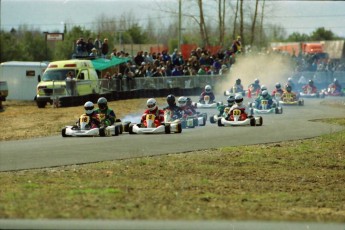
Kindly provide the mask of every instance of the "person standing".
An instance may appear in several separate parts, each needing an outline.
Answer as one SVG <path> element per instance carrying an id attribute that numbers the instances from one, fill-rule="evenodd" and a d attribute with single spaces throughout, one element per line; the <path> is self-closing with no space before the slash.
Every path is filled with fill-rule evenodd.
<path id="1" fill-rule="evenodd" d="M 107 56 L 109 52 L 109 47 L 108 40 L 109 39 L 105 38 L 103 44 L 102 43 L 101 54 L 102 58 L 107 58 Z"/>
<path id="2" fill-rule="evenodd" d="M 99 35 L 97 35 L 97 37 L 94 42 L 94 47 L 97 51 L 97 56 L 100 56 L 101 54 L 102 46 L 102 42 L 99 37 Z"/>

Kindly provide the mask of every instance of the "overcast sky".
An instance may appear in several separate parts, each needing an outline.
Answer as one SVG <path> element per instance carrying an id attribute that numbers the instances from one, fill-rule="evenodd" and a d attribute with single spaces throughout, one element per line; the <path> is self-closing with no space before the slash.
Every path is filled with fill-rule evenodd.
<path id="1" fill-rule="evenodd" d="M 12 28 L 18 28 L 18 25 L 25 24 L 33 28 L 49 32 L 58 31 L 62 32 L 64 23 L 72 25 L 79 25 L 87 28 L 91 26 L 102 14 L 108 17 L 116 17 L 129 12 L 137 18 L 142 18 L 143 24 L 148 17 L 160 16 L 162 21 L 169 21 L 173 16 L 162 13 L 158 11 L 157 3 L 162 6 L 178 9 L 178 0 L 0 0 L 1 4 L 1 29 L 8 31 Z M 297 32 L 309 34 L 317 28 L 324 27 L 328 30 L 332 30 L 338 36 L 345 37 L 345 1 L 302 1 L 266 0 L 267 4 L 271 4 L 274 10 L 267 15 L 264 20 L 284 27 L 288 33 Z M 214 0 L 203 0 L 206 5 L 214 4 Z"/>

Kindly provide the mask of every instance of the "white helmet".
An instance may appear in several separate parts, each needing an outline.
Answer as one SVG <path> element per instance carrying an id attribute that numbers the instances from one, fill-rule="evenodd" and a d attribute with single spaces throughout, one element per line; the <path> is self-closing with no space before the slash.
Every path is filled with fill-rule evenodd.
<path id="1" fill-rule="evenodd" d="M 241 105 L 243 101 L 243 96 L 241 94 L 237 94 L 235 97 L 235 102 L 237 105 Z"/>
<path id="2" fill-rule="evenodd" d="M 178 105 L 181 107 L 186 106 L 187 102 L 187 98 L 182 96 L 183 97 L 179 97 L 178 101 Z"/>
<path id="3" fill-rule="evenodd" d="M 261 86 L 261 91 L 267 90 L 267 87 L 264 85 Z"/>
<path id="4" fill-rule="evenodd" d="M 93 113 L 94 109 L 94 105 L 93 102 L 89 101 L 84 104 L 85 113 L 89 115 Z"/>
<path id="5" fill-rule="evenodd" d="M 147 108 L 151 111 L 155 110 L 157 108 L 157 104 L 155 99 L 153 98 L 151 98 L 147 100 Z"/>
<path id="6" fill-rule="evenodd" d="M 206 85 L 205 88 L 205 92 L 209 93 L 212 92 L 212 87 L 210 85 Z"/>
<path id="7" fill-rule="evenodd" d="M 267 90 L 263 90 L 262 92 L 262 96 L 266 97 L 268 95 L 268 91 Z"/>

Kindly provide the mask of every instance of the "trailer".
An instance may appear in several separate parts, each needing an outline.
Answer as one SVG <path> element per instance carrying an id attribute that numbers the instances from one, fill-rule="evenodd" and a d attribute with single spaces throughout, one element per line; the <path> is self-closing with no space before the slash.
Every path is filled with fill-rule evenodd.
<path id="1" fill-rule="evenodd" d="M 15 61 L 5 62 L 1 63 L 0 68 L 0 81 L 6 81 L 8 86 L 8 91 L 9 93 L 7 97 L 8 100 L 23 100 L 28 101 L 35 100 L 36 94 L 37 94 L 36 89 L 38 82 L 38 78 L 43 75 L 44 70 L 46 69 L 48 64 L 44 62 L 37 62 Z"/>

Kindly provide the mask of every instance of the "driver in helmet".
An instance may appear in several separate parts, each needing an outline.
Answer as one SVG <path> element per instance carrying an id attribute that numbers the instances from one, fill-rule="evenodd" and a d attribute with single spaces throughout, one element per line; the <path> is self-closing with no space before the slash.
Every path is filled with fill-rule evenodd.
<path id="1" fill-rule="evenodd" d="M 233 87 L 230 91 L 230 92 L 235 93 L 240 93 L 244 91 L 243 86 L 241 83 L 241 79 L 239 77 L 235 82 L 234 86 Z"/>
<path id="2" fill-rule="evenodd" d="M 261 87 L 260 82 L 258 78 L 256 78 L 253 83 L 248 86 L 248 88 L 252 94 L 259 94 Z"/>
<path id="3" fill-rule="evenodd" d="M 89 117 L 89 121 L 88 126 L 93 129 L 94 128 L 99 128 L 100 126 L 100 120 L 98 115 L 94 109 L 94 105 L 93 102 L 89 101 L 88 101 L 84 104 L 85 114 L 81 115 L 81 117 L 85 116 L 85 115 Z M 81 127 L 80 126 L 80 118 L 77 122 L 77 126 Z"/>
<path id="4" fill-rule="evenodd" d="M 309 80 L 308 83 L 309 84 L 307 84 L 302 87 L 303 93 L 308 94 L 313 94 L 318 92 L 316 91 L 318 91 L 316 86 L 314 84 L 313 80 Z"/>
<path id="5" fill-rule="evenodd" d="M 291 86 L 292 91 L 295 90 L 295 85 L 291 77 L 289 77 L 287 81 L 287 84 Z"/>
<path id="6" fill-rule="evenodd" d="M 153 98 L 149 98 L 151 99 L 148 99 L 146 104 L 147 108 L 144 112 L 141 119 L 141 123 L 146 127 L 147 127 L 146 120 L 146 116 L 150 114 L 156 115 L 155 116 L 155 118 L 154 123 L 156 127 L 160 126 L 163 121 L 164 123 L 164 111 L 159 109 L 158 108 L 156 100 Z"/>
<path id="7" fill-rule="evenodd" d="M 235 97 L 235 104 L 230 108 L 228 116 L 226 119 L 229 120 L 234 120 L 233 114 L 234 110 L 240 110 L 241 112 L 240 116 L 240 120 L 244 120 L 247 119 L 248 115 L 248 112 L 246 107 L 243 103 L 243 96 L 240 94 L 236 94 Z"/>
<path id="8" fill-rule="evenodd" d="M 192 116 L 194 115 L 194 113 L 192 109 L 187 104 L 187 97 L 182 96 L 180 97 L 179 97 L 178 101 L 178 105 L 181 109 L 182 111 L 183 117 Z"/>
<path id="9" fill-rule="evenodd" d="M 194 106 L 191 98 L 189 97 L 185 98 L 187 99 L 186 107 L 194 113 L 192 114 L 196 114 L 199 113 L 195 110 L 196 108 L 196 106 Z"/>
<path id="10" fill-rule="evenodd" d="M 100 97 L 97 102 L 98 107 L 99 108 L 94 111 L 98 114 L 102 125 L 106 126 L 110 126 L 114 124 L 116 119 L 116 117 L 115 113 L 112 109 L 108 107 L 107 103 L 107 99 L 104 97 Z"/>
<path id="11" fill-rule="evenodd" d="M 328 86 L 328 93 L 330 93 L 330 94 L 335 96 L 338 95 L 342 95 L 342 87 L 337 79 L 335 78 L 332 83 Z"/>
<path id="12" fill-rule="evenodd" d="M 267 89 L 264 89 L 259 96 L 255 101 L 255 107 L 258 109 L 262 109 L 262 101 L 265 100 L 267 101 L 267 109 L 268 109 L 272 108 L 273 104 L 273 101 L 271 95 L 269 94 Z"/>
<path id="13" fill-rule="evenodd" d="M 283 101 L 292 102 L 297 100 L 298 99 L 296 94 L 293 91 L 292 93 L 292 88 L 291 86 L 287 84 L 285 87 L 285 90 L 281 97 L 282 102 Z"/>
<path id="14" fill-rule="evenodd" d="M 166 100 L 168 105 L 162 109 L 164 110 L 168 110 L 172 111 L 173 114 L 172 117 L 174 120 L 178 119 L 182 117 L 182 109 L 178 106 L 176 104 L 176 100 L 174 95 L 172 94 L 171 94 L 167 96 Z"/>
<path id="15" fill-rule="evenodd" d="M 272 92 L 271 96 L 274 97 L 277 95 L 275 94 L 279 95 L 277 94 L 281 95 L 285 92 L 284 91 L 281 87 L 281 85 L 278 81 L 278 83 L 276 83 L 275 88 Z"/>
<path id="16" fill-rule="evenodd" d="M 218 116 L 222 116 L 226 117 L 227 116 L 229 111 L 230 111 L 230 109 L 235 103 L 235 97 L 234 95 L 230 95 L 229 97 L 228 95 L 227 101 L 227 105 L 223 105 L 223 104 L 220 105 L 216 108 L 220 111 L 219 112 Z"/>
<path id="17" fill-rule="evenodd" d="M 205 104 L 204 98 L 205 96 L 209 96 L 209 103 L 213 103 L 215 99 L 215 96 L 212 90 L 212 87 L 210 85 L 206 85 L 203 92 L 201 94 L 199 98 L 199 102 L 203 104 Z"/>

